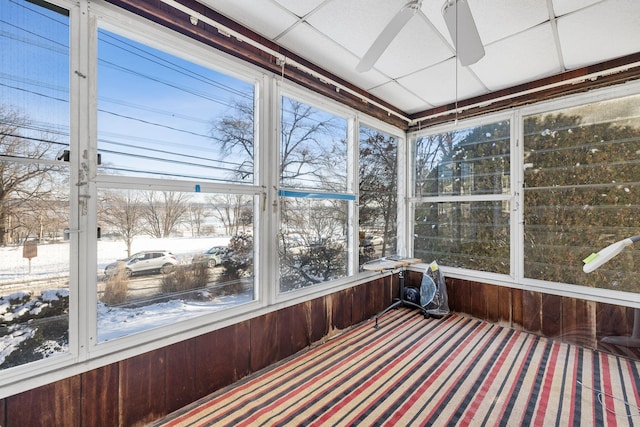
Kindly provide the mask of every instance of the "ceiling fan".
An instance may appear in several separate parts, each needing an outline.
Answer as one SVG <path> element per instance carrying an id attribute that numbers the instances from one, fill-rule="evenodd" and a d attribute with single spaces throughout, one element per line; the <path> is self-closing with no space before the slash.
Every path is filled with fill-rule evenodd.
<path id="1" fill-rule="evenodd" d="M 443 6 L 442 11 L 446 26 L 453 41 L 457 56 L 463 66 L 471 65 L 483 57 L 485 52 L 472 15 L 467 0 L 446 0 Z M 370 70 L 395 37 L 416 13 L 421 10 L 422 0 L 409 0 L 391 20 L 379 35 L 356 67 L 357 72 L 364 72 Z"/>

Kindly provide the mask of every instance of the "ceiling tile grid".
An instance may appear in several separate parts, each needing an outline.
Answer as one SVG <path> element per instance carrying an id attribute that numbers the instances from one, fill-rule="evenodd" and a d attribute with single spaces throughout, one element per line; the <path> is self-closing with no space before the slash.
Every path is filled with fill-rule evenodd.
<path id="1" fill-rule="evenodd" d="M 392 18 L 406 5 L 420 0 L 199 0 L 204 4 L 337 76 L 369 92 L 409 114 L 524 83 L 640 51 L 640 0 L 467 0 L 486 55 L 468 68 L 461 66 L 442 14 L 444 0 L 422 0 L 420 9 L 400 30 L 369 71 L 357 72 L 356 66 Z"/>

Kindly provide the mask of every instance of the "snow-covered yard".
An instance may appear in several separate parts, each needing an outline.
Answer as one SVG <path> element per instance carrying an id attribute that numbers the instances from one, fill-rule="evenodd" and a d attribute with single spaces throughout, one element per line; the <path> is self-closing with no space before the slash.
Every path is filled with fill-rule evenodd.
<path id="1" fill-rule="evenodd" d="M 29 260 L 23 257 L 23 246 L 0 247 L 0 296 L 3 292 L 1 286 L 16 283 L 26 283 L 47 278 L 58 277 L 62 275 L 68 276 L 70 247 L 68 241 L 49 244 L 40 244 L 37 248 L 37 256 Z M 202 252 L 214 246 L 225 246 L 229 244 L 230 237 L 178 238 L 170 238 L 156 239 L 148 237 L 135 238 L 132 247 L 132 254 L 144 250 L 169 250 L 182 262 L 188 263 L 195 254 Z M 101 273 L 106 265 L 116 260 L 125 258 L 127 254 L 125 245 L 122 241 L 108 240 L 98 240 L 97 249 L 97 273 Z"/>
<path id="2" fill-rule="evenodd" d="M 67 282 L 69 261 L 69 244 L 65 242 L 38 246 L 38 256 L 32 259 L 30 269 L 28 260 L 22 257 L 22 248 L 0 248 L 0 369 L 7 368 L 3 364 L 15 351 L 14 358 L 24 352 L 27 359 L 34 360 L 53 356 L 68 351 L 68 289 L 59 285 Z M 99 301 L 97 306 L 98 342 L 104 342 L 220 310 L 250 301 L 253 297 L 252 289 L 248 289 L 245 293 L 215 296 L 206 290 L 199 290 L 195 299 L 180 298 L 122 307 L 108 306 Z M 167 249 L 174 253 L 181 263 L 188 264 L 195 254 L 202 252 L 213 246 L 227 246 L 229 238 L 176 239 L 140 239 L 135 242 L 133 252 L 155 249 Z M 98 270 L 95 277 L 100 277 L 105 265 L 126 256 L 123 242 L 102 241 L 98 243 Z M 55 339 L 37 338 L 38 333 L 53 325 L 53 335 L 61 335 Z M 50 284 L 33 289 L 30 284 L 43 281 Z M 34 345 L 29 344 L 29 340 L 38 342 Z"/>

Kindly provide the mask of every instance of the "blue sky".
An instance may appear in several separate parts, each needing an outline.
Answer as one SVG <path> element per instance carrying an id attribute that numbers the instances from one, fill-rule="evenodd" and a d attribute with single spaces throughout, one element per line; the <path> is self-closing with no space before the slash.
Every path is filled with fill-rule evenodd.
<path id="1" fill-rule="evenodd" d="M 170 55 L 99 28 L 98 41 L 98 131 L 99 149 L 137 154 L 145 153 L 146 157 L 170 157 L 187 164 L 221 157 L 210 136 L 213 120 L 233 111 L 230 106 L 239 101 L 253 103 L 253 85 Z M 3 59 L 0 63 L 0 99 L 3 107 L 18 111 L 33 124 L 22 129 L 22 135 L 41 138 L 46 133 L 46 139 L 69 144 L 69 82 L 71 78 L 69 66 L 69 19 L 65 15 L 22 0 L 2 0 L 0 4 L 0 49 L 3 53 Z M 102 155 L 105 164 L 127 168 L 137 168 L 142 162 L 134 156 L 123 157 L 107 152 Z M 166 163 L 158 168 L 168 169 Z M 108 140 L 121 145 L 108 144 Z M 181 159 L 180 155 L 191 156 Z"/>
<path id="2" fill-rule="evenodd" d="M 17 113 L 31 122 L 21 130 L 22 135 L 35 138 L 46 139 L 65 144 L 69 142 L 69 57 L 68 53 L 69 39 L 68 17 L 24 1 L 1 1 L 0 6 L 0 50 L 3 54 L 3 59 L 0 63 L 0 101 L 3 108 Z"/>

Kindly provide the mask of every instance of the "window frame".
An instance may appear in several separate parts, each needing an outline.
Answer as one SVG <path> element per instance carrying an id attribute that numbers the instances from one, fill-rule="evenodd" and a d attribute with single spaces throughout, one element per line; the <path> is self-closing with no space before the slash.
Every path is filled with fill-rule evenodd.
<path id="1" fill-rule="evenodd" d="M 473 202 L 508 201 L 511 213 L 509 221 L 510 265 L 508 274 L 503 274 L 485 271 L 481 271 L 464 268 L 446 267 L 446 260 L 439 260 L 443 267 L 444 272 L 456 274 L 466 278 L 472 277 L 493 282 L 511 283 L 516 281 L 516 250 L 514 250 L 514 239 L 516 234 L 517 224 L 513 213 L 516 209 L 516 200 L 518 196 L 518 182 L 515 178 L 517 172 L 515 162 L 513 158 L 518 149 L 516 142 L 516 125 L 513 112 L 505 111 L 440 125 L 409 134 L 407 138 L 410 142 L 410 149 L 407 154 L 408 158 L 406 163 L 410 172 L 409 196 L 407 199 L 410 228 L 406 237 L 407 243 L 410 247 L 410 253 L 414 254 L 414 220 L 416 204 L 433 202 L 437 203 L 448 202 L 454 203 Z M 471 128 L 506 120 L 510 122 L 510 182 L 509 193 L 497 194 L 430 196 L 419 196 L 415 194 L 415 148 L 416 140 L 420 137 Z M 434 260 L 422 260 L 427 264 Z"/>
<path id="2" fill-rule="evenodd" d="M 61 166 L 68 168 L 69 184 L 69 203 L 68 207 L 69 219 L 69 301 L 68 324 L 68 352 L 57 354 L 53 357 L 45 358 L 6 369 L 0 372 L 0 384 L 6 384 L 9 390 L 16 388 L 23 390 L 24 378 L 37 378 L 70 365 L 82 358 L 82 326 L 78 319 L 81 315 L 82 309 L 80 302 L 82 297 L 79 272 L 83 269 L 79 259 L 82 249 L 80 209 L 77 201 L 81 198 L 79 189 L 81 182 L 77 173 L 80 157 L 78 147 L 83 135 L 83 130 L 78 124 L 74 117 L 82 117 L 84 113 L 78 102 L 82 97 L 83 86 L 73 75 L 73 70 L 77 70 L 81 65 L 79 58 L 80 47 L 72 42 L 81 36 L 82 8 L 75 4 L 61 0 L 47 0 L 46 4 L 35 6 L 46 8 L 47 4 L 67 11 L 69 27 L 69 93 L 69 162 Z M 47 160 L 37 161 L 28 160 L 23 163 L 42 163 L 55 164 L 57 160 Z M 30 385 L 34 380 L 32 379 L 25 384 Z"/>
<path id="3" fill-rule="evenodd" d="M 636 293 L 606 289 L 594 288 L 578 285 L 540 280 L 524 277 L 524 260 L 522 254 L 518 260 L 518 276 L 521 287 L 547 293 L 630 307 L 640 308 L 640 293 Z M 587 104 L 617 99 L 627 96 L 640 94 L 640 81 L 632 81 L 624 84 L 598 89 L 585 93 L 571 95 L 560 98 L 523 107 L 517 111 L 520 128 L 518 134 L 519 141 L 524 141 L 524 130 L 522 124 L 526 116 L 566 109 Z M 518 246 L 520 253 L 524 254 L 524 228 L 523 209 L 519 210 L 518 232 L 519 236 Z M 524 158 L 523 143 L 521 143 L 518 162 L 518 175 L 520 182 L 524 184 Z M 519 202 L 520 206 L 524 206 L 524 195 L 520 193 Z"/>
<path id="4" fill-rule="evenodd" d="M 411 177 L 410 168 L 407 163 L 407 137 L 405 133 L 400 134 L 396 128 L 388 124 L 358 113 L 355 128 L 357 136 L 356 144 L 358 145 L 358 149 L 356 154 L 357 160 L 354 165 L 355 169 L 354 176 L 358 177 L 360 161 L 359 155 L 359 136 L 361 127 L 366 127 L 396 138 L 397 142 L 396 165 L 396 190 L 397 194 L 396 231 L 396 255 L 403 256 L 408 256 L 414 252 L 408 250 L 406 236 L 410 235 L 411 229 L 407 224 L 411 224 L 407 205 L 404 201 L 408 200 L 407 189 L 411 184 Z M 359 214 L 359 209 L 356 209 L 358 215 L 356 224 L 360 225 Z M 356 265 L 360 264 L 357 252 L 355 258 Z M 360 275 L 366 271 L 360 271 Z"/>
<path id="5" fill-rule="evenodd" d="M 446 266 L 444 261 L 441 270 L 449 277 L 465 280 L 478 281 L 525 290 L 624 306 L 640 308 L 640 293 L 635 293 L 606 289 L 592 288 L 579 285 L 524 278 L 524 194 L 522 190 L 524 182 L 524 154 L 523 145 L 524 137 L 523 120 L 527 116 L 570 108 L 590 103 L 610 100 L 640 93 L 640 81 L 635 81 L 615 86 L 597 89 L 584 93 L 569 95 L 554 99 L 461 121 L 457 123 L 447 123 L 407 134 L 412 151 L 417 137 L 425 135 L 467 128 L 471 126 L 506 118 L 511 121 L 511 206 L 510 231 L 511 257 L 510 275 L 506 275 Z M 415 196 L 414 153 L 410 150 L 407 155 L 407 163 L 411 168 L 410 191 L 411 195 L 408 199 L 409 209 L 412 216 L 416 202 L 424 199 Z M 476 196 L 435 197 L 428 197 L 429 201 L 445 201 L 471 199 Z M 411 253 L 413 253 L 413 231 L 406 235 L 407 244 L 411 245 Z"/>
<path id="6" fill-rule="evenodd" d="M 640 294 L 523 279 L 522 205 L 523 157 L 521 143 L 523 139 L 522 116 L 529 115 L 640 92 L 638 81 L 521 107 L 408 133 L 282 79 L 281 75 L 274 75 L 106 2 L 46 0 L 51 4 L 69 11 L 70 39 L 70 116 L 71 174 L 70 238 L 75 246 L 71 253 L 70 274 L 69 352 L 60 356 L 22 365 L 0 372 L 0 398 L 4 397 L 185 340 L 292 305 L 368 282 L 379 273 L 357 271 L 358 208 L 351 208 L 350 268 L 354 269 L 354 275 L 281 295 L 273 284 L 278 282 L 277 257 L 274 253 L 279 217 L 273 213 L 278 201 L 277 176 L 279 129 L 279 100 L 283 90 L 301 101 L 331 113 L 348 116 L 351 121 L 352 149 L 356 154 L 360 123 L 398 137 L 398 253 L 410 256 L 413 252 L 413 205 L 417 199 L 413 193 L 413 164 L 410 146 L 414 135 L 441 132 L 507 117 L 511 124 L 511 193 L 507 196 L 512 198 L 510 225 L 511 263 L 509 276 L 441 266 L 448 277 L 479 281 L 521 289 L 640 308 Z M 100 27 L 143 42 L 167 52 L 239 78 L 243 76 L 259 85 L 255 97 L 255 136 L 257 145 L 254 154 L 256 179 L 253 184 L 213 183 L 202 184 L 202 190 L 209 192 L 241 193 L 255 196 L 255 224 L 255 302 L 238 307 L 97 345 L 94 339 L 96 317 L 96 193 L 101 186 L 125 188 L 130 185 L 128 178 L 96 176 L 97 138 L 96 91 L 98 22 Z M 133 186 L 184 191 L 194 182 L 166 183 L 142 179 Z M 357 177 L 358 157 L 354 154 L 349 167 L 352 178 Z M 85 176 L 85 165 L 89 171 L 87 186 L 80 178 Z M 349 188 L 357 194 L 357 184 L 354 180 Z M 425 265 L 417 265 L 416 271 L 422 270 Z"/>
<path id="7" fill-rule="evenodd" d="M 280 194 L 280 178 L 279 174 L 280 166 L 281 101 L 283 97 L 288 97 L 329 114 L 332 114 L 347 121 L 347 136 L 349 140 L 347 150 L 347 167 L 346 188 L 339 193 L 351 196 L 355 196 L 357 201 L 357 195 L 354 191 L 354 158 L 353 147 L 355 123 L 355 111 L 315 94 L 309 93 L 295 84 L 283 81 L 277 81 L 275 85 L 274 98 L 276 117 L 274 125 L 274 151 L 275 155 L 272 163 L 273 177 L 272 183 L 274 203 L 277 208 L 276 214 L 272 216 L 272 226 L 273 232 L 270 236 L 273 243 L 272 252 L 274 256 L 272 265 L 274 281 L 277 285 L 272 289 L 271 300 L 277 303 L 299 301 L 315 296 L 326 295 L 338 290 L 350 287 L 354 279 L 353 260 L 353 240 L 355 233 L 353 221 L 355 201 L 348 201 L 347 221 L 349 243 L 347 250 L 347 275 L 341 278 L 308 286 L 298 289 L 282 292 L 280 288 L 279 256 L 277 241 L 281 223 Z M 324 190 L 307 190 L 303 189 L 299 191 L 308 191 L 320 193 Z M 291 191 L 295 189 L 287 187 Z"/>
<path id="8" fill-rule="evenodd" d="M 241 63 L 236 59 L 211 49 L 197 41 L 132 15 L 132 20 L 139 21 L 140 25 L 126 25 L 122 18 L 123 11 L 115 6 L 103 5 L 92 9 L 95 14 L 91 23 L 91 31 L 94 37 L 92 66 L 93 95 L 97 94 L 97 39 L 99 30 L 103 29 L 223 74 L 254 85 L 254 183 L 238 183 L 168 179 L 163 177 L 157 178 L 106 175 L 98 173 L 97 164 L 93 163 L 91 219 L 97 222 L 96 202 L 98 190 L 123 189 L 170 191 L 207 194 L 236 194 L 254 197 L 254 261 L 258 261 L 265 249 L 260 247 L 258 238 L 263 220 L 261 216 L 264 185 L 260 172 L 264 169 L 260 162 L 262 147 L 262 135 L 260 131 L 260 114 L 264 109 L 266 80 L 264 74 Z M 261 284 L 261 268 L 254 264 L 254 300 L 237 306 L 178 321 L 172 325 L 154 328 L 108 341 L 97 342 L 97 281 L 95 275 L 89 274 L 85 280 L 88 288 L 86 300 L 87 340 L 86 345 L 89 358 L 98 358 L 130 350 L 135 351 L 142 344 L 154 348 L 169 335 L 210 327 L 255 311 L 265 306 L 265 296 Z M 97 236 L 90 236 L 88 240 L 88 271 L 97 271 Z M 97 129 L 97 98 L 93 98 L 94 128 L 91 137 L 89 150 L 98 154 Z"/>

